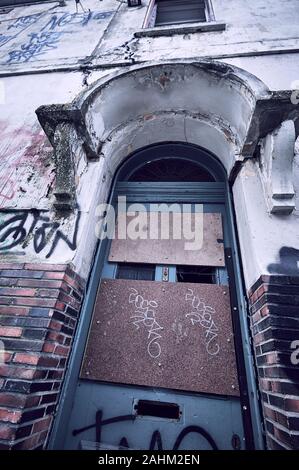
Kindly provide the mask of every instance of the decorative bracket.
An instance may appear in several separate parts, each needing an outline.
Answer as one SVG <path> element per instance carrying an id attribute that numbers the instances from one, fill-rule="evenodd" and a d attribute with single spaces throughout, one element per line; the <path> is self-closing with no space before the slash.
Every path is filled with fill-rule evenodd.
<path id="1" fill-rule="evenodd" d="M 75 168 L 73 154 L 70 143 L 70 136 L 72 133 L 72 124 L 68 123 L 62 123 L 57 125 L 54 133 L 53 140 L 56 174 L 56 184 L 54 192 L 55 198 L 54 207 L 59 210 L 70 210 L 74 209 L 76 202 Z"/>
<path id="2" fill-rule="evenodd" d="M 293 171 L 294 149 L 296 137 L 295 126 L 293 120 L 285 120 L 275 129 L 264 138 L 262 139 L 261 148 L 261 172 L 265 195 L 270 212 L 277 214 L 289 214 L 295 209 L 295 193 L 293 183 Z"/>
<path id="3" fill-rule="evenodd" d="M 76 167 L 73 153 L 72 144 L 75 140 L 80 143 L 85 152 L 87 160 L 94 161 L 99 159 L 99 149 L 94 148 L 93 142 L 87 129 L 81 111 L 70 104 L 64 105 L 52 105 L 42 106 L 37 109 L 36 113 L 40 123 L 46 134 L 54 150 L 56 174 L 56 186 L 54 192 L 55 198 L 54 207 L 59 210 L 73 210 L 76 205 L 76 186 L 75 182 L 76 176 Z"/>

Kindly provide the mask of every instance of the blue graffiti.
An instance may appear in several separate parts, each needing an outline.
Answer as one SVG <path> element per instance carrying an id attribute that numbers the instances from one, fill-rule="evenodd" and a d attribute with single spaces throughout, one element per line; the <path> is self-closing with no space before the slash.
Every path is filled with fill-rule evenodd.
<path id="1" fill-rule="evenodd" d="M 38 13 L 40 14 L 35 14 L 27 16 L 20 17 L 16 19 L 13 23 L 9 25 L 7 29 L 22 29 L 22 30 L 33 24 L 37 22 L 40 17 L 41 17 L 42 13 Z"/>
<path id="2" fill-rule="evenodd" d="M 47 30 L 53 30 L 59 27 L 63 27 L 67 25 L 78 25 L 85 26 L 92 20 L 96 21 L 105 19 L 110 17 L 113 13 L 113 11 L 101 12 L 96 12 L 86 11 L 88 12 L 76 13 L 65 13 L 61 16 L 55 14 L 51 17 L 49 21 L 40 31 Z"/>
<path id="3" fill-rule="evenodd" d="M 53 14 L 47 23 L 42 27 L 38 33 L 28 33 L 28 41 L 20 45 L 19 49 L 8 52 L 9 56 L 7 60 L 7 64 L 18 63 L 25 63 L 44 54 L 49 50 L 56 49 L 63 34 L 75 32 L 65 27 L 71 25 L 84 27 L 91 21 L 100 21 L 108 18 L 115 12 L 111 11 L 101 12 L 96 12 L 86 11 L 88 12 L 76 13 Z M 38 14 L 19 18 L 7 28 L 9 29 L 13 28 L 19 30 L 23 30 L 37 22 L 41 15 L 42 14 Z M 9 40 L 7 40 L 8 36 L 2 38 L 0 35 L 0 46 Z M 19 33 L 11 38 L 16 37 L 20 32 Z"/>
<path id="4" fill-rule="evenodd" d="M 5 44 L 14 39 L 24 31 L 24 30 L 38 21 L 42 14 L 40 13 L 41 14 L 36 14 L 17 18 L 17 19 L 12 22 L 14 23 L 9 24 L 7 28 L 7 31 L 11 30 L 12 34 L 0 34 L 0 47 L 1 47 Z"/>
<path id="5" fill-rule="evenodd" d="M 63 33 L 61 32 L 44 32 L 42 33 L 30 33 L 29 35 L 30 39 L 28 43 L 21 45 L 20 49 L 9 52 L 9 56 L 8 63 L 24 62 L 28 62 L 31 58 L 36 57 L 42 55 L 49 50 L 57 48 L 58 43 L 60 38 Z"/>
<path id="6" fill-rule="evenodd" d="M 0 34 L 0 47 L 13 38 L 13 36 L 6 35 Z"/>

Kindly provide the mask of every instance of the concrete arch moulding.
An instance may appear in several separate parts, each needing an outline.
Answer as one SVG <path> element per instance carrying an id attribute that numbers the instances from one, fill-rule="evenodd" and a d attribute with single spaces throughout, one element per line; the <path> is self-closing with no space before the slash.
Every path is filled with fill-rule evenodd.
<path id="1" fill-rule="evenodd" d="M 112 173 L 123 158 L 135 150 L 155 142 L 178 140 L 199 145 L 216 154 L 221 160 L 229 176 L 237 160 L 242 160 L 242 151 L 248 143 L 247 139 L 254 115 L 255 121 L 250 144 L 259 137 L 259 128 L 257 124 L 256 109 L 258 100 L 267 100 L 272 96 L 264 84 L 255 77 L 238 68 L 218 62 L 217 61 L 186 62 L 153 63 L 142 66 L 126 68 L 104 77 L 87 88 L 71 103 L 42 106 L 36 111 L 40 122 L 59 157 L 59 165 L 55 170 L 62 173 L 62 177 L 57 179 L 60 185 L 56 190 L 56 206 L 60 208 L 70 208 L 75 198 L 74 185 L 70 184 L 70 180 L 75 172 L 73 168 L 76 159 L 72 153 L 74 146 L 71 141 L 76 135 L 85 152 L 87 160 L 97 160 L 102 155 L 106 155 L 108 167 Z M 69 182 L 64 189 L 63 180 Z"/>

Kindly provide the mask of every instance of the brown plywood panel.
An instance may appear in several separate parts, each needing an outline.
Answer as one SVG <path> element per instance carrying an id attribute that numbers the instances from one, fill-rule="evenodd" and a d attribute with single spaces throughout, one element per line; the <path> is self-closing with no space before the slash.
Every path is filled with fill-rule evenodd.
<path id="1" fill-rule="evenodd" d="M 203 228 L 201 240 L 201 245 L 199 249 L 186 249 L 186 244 L 191 242 L 185 238 L 176 239 L 177 233 L 173 234 L 173 227 L 178 227 L 182 234 L 189 234 L 183 228 L 183 218 L 180 220 L 180 214 L 169 213 L 169 224 L 165 230 L 165 224 L 161 222 L 161 213 L 165 218 L 165 213 L 153 212 L 147 213 L 143 212 L 141 220 L 144 225 L 142 231 L 144 239 L 138 239 L 134 240 L 131 238 L 122 239 L 118 232 L 119 223 L 116 224 L 116 238 L 112 240 L 109 256 L 109 261 L 121 262 L 163 264 L 186 265 L 217 266 L 225 266 L 224 258 L 223 235 L 221 214 L 217 213 L 206 213 L 197 215 L 199 222 L 195 222 L 195 214 L 190 214 L 190 226 L 191 234 L 194 233 L 195 226 L 199 226 Z M 125 223 L 128 230 L 130 222 L 136 218 L 136 214 L 133 216 L 128 212 Z M 151 223 L 151 221 L 157 221 L 157 223 Z M 168 234 L 168 227 L 169 225 L 169 237 Z M 189 222 L 185 224 L 185 228 Z"/>
<path id="2" fill-rule="evenodd" d="M 101 381 L 159 387 L 225 395 L 239 395 L 231 317 L 231 313 L 228 287 L 209 284 L 177 283 L 168 283 L 149 281 L 119 280 L 103 279 L 99 288 L 90 331 L 81 372 L 81 378 Z"/>

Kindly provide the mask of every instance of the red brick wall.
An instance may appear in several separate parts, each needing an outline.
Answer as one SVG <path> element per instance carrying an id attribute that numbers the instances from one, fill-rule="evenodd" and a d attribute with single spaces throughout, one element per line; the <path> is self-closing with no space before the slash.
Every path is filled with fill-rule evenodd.
<path id="1" fill-rule="evenodd" d="M 5 344 L 5 362 L 0 365 L 0 449 L 37 449 L 45 446 L 57 404 L 68 357 L 81 305 L 84 288 L 84 283 L 69 265 L 31 264 L 20 264 L 0 263 L 0 338 Z"/>
<path id="2" fill-rule="evenodd" d="M 251 309 L 251 325 L 260 390 L 263 408 L 267 445 L 269 449 L 299 449 L 299 365 L 293 365 L 291 361 L 291 342 L 299 339 L 299 277 L 277 276 L 262 276 L 255 284 L 249 294 Z"/>

